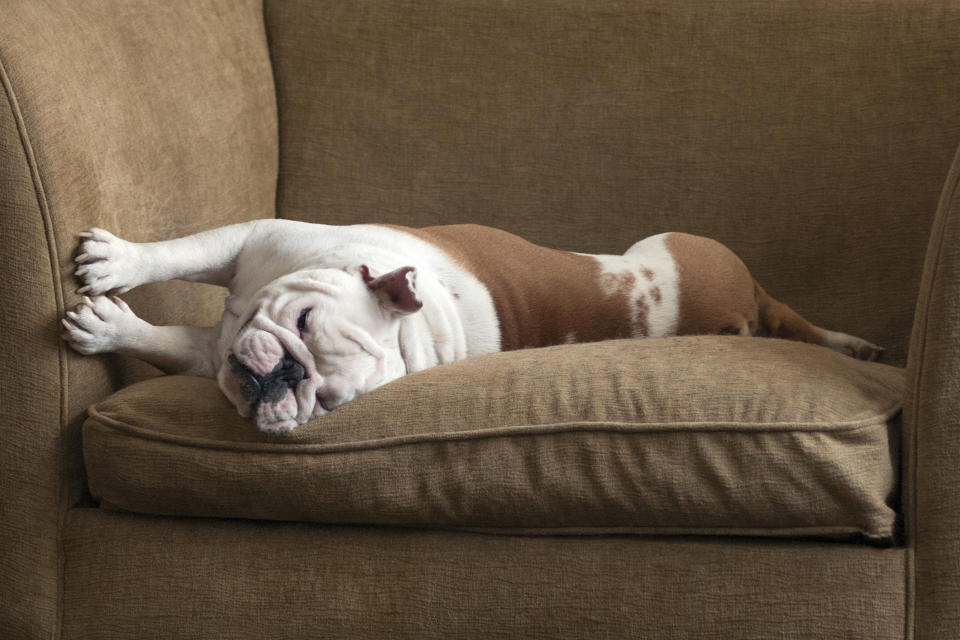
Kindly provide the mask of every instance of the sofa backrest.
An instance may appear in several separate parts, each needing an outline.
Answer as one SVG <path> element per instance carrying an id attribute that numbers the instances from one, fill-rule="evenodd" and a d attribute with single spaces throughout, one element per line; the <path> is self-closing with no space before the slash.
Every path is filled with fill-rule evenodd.
<path id="1" fill-rule="evenodd" d="M 791 3 L 652 0 L 406 1 L 265 0 L 265 14 L 277 87 L 280 124 L 279 216 L 327 223 L 388 222 L 415 226 L 469 221 L 494 225 L 550 246 L 589 252 L 620 252 L 643 236 L 673 229 L 712 236 L 737 251 L 767 290 L 820 325 L 857 334 L 888 347 L 887 362 L 903 364 L 929 227 L 960 131 L 960 4 L 939 2 L 805 0 Z"/>

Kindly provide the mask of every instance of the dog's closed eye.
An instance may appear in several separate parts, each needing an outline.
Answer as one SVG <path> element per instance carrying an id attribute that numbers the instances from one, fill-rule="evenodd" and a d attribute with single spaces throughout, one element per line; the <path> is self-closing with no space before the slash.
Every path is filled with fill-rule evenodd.
<path id="1" fill-rule="evenodd" d="M 312 311 L 312 307 L 303 310 L 300 314 L 297 321 L 297 328 L 302 336 L 307 329 L 307 321 L 309 313 Z"/>

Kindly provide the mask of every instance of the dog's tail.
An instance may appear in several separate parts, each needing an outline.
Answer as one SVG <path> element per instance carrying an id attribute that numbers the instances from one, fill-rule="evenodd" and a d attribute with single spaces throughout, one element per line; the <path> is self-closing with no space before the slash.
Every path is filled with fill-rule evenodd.
<path id="1" fill-rule="evenodd" d="M 848 334 L 824 329 L 811 323 L 787 305 L 772 297 L 754 280 L 755 294 L 758 312 L 758 322 L 754 335 L 766 336 L 787 339 L 825 346 L 858 359 L 872 361 L 878 359 L 884 349 L 867 341 Z"/>
<path id="2" fill-rule="evenodd" d="M 808 321 L 787 305 L 778 301 L 769 295 L 759 284 L 754 281 L 754 290 L 758 312 L 758 323 L 756 335 L 780 338 L 822 345 L 826 344 L 825 332 Z"/>

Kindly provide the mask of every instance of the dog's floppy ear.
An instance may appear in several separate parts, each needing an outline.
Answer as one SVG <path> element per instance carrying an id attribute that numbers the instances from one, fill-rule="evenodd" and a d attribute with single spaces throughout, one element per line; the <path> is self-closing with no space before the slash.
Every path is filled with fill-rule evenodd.
<path id="1" fill-rule="evenodd" d="M 399 315 L 406 315 L 418 311 L 423 305 L 416 292 L 416 268 L 412 266 L 405 266 L 375 278 L 371 275 L 367 265 L 361 265 L 360 274 L 370 290 L 378 299 L 381 305 L 386 309 Z"/>

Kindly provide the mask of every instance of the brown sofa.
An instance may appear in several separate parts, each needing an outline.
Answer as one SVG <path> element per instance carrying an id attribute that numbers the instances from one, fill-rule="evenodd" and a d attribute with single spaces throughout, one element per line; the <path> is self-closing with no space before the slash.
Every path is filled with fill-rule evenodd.
<path id="1" fill-rule="evenodd" d="M 940 1 L 542 1 L 206 0 L 130 1 L 0 0 L 0 256 L 5 274 L 0 292 L 0 638 L 456 638 L 960 638 L 960 212 L 960 161 L 950 162 L 960 136 L 960 6 Z M 412 225 L 479 221 L 548 245 L 589 252 L 619 252 L 643 236 L 674 229 L 715 237 L 738 252 L 767 290 L 822 326 L 854 333 L 886 346 L 885 364 L 859 363 L 811 345 L 726 336 L 576 345 L 497 355 L 404 378 L 280 439 L 264 437 L 235 415 L 209 380 L 167 376 L 121 357 L 78 357 L 59 340 L 59 318 L 78 301 L 72 270 L 76 232 L 99 225 L 135 241 L 169 238 L 228 223 L 273 216 L 337 224 L 372 221 Z M 200 285 L 163 282 L 124 296 L 143 317 L 156 323 L 213 324 L 222 310 L 223 291 Z"/>

